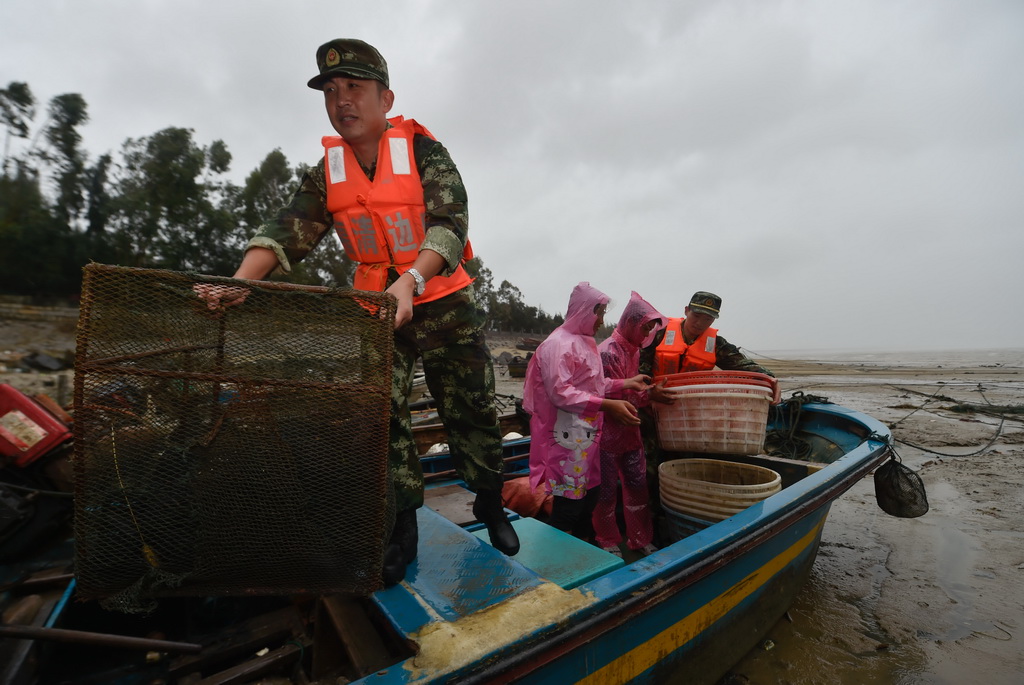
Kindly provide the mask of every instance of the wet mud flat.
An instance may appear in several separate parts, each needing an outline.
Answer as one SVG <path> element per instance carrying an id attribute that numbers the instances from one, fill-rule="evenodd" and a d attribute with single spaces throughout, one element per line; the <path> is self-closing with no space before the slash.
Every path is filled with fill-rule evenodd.
<path id="1" fill-rule="evenodd" d="M 811 576 L 787 616 L 723 681 L 723 685 L 909 683 L 1010 685 L 1022 682 L 1024 655 L 1024 350 L 890 355 L 766 362 L 780 377 L 784 398 L 797 391 L 826 397 L 832 401 L 870 414 L 891 427 L 899 456 L 924 479 L 931 511 L 917 519 L 892 518 L 877 507 L 872 478 L 865 478 L 832 506 Z"/>
<path id="2" fill-rule="evenodd" d="M 900 458 L 921 476 L 928 492 L 930 511 L 918 519 L 895 519 L 877 507 L 872 478 L 865 478 L 832 505 L 812 574 L 785 619 L 723 679 L 719 685 L 767 685 L 960 684 L 1018 685 L 1024 672 L 1024 349 L 906 353 L 841 353 L 758 359 L 779 377 L 784 399 L 800 391 L 871 415 L 891 427 Z M 522 395 L 522 379 L 510 379 L 496 366 L 498 393 Z"/>

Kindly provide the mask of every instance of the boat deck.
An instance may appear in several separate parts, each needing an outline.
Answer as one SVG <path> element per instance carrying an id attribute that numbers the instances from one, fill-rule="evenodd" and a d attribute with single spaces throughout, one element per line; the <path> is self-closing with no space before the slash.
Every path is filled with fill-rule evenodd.
<path id="1" fill-rule="evenodd" d="M 512 558 L 491 547 L 486 529 L 479 524 L 461 525 L 461 510 L 471 508 L 473 493 L 457 486 L 455 492 L 449 487 L 434 489 L 438 493 L 431 498 L 429 489 L 425 505 L 417 511 L 420 540 L 418 556 L 408 568 L 405 581 L 393 587 L 375 593 L 375 602 L 400 630 L 411 633 L 438 619 L 451 622 L 475 613 L 547 582 L 569 590 L 623 566 L 625 561 L 618 557 L 536 520 L 511 514 L 513 525 L 520 537 L 523 549 Z"/>

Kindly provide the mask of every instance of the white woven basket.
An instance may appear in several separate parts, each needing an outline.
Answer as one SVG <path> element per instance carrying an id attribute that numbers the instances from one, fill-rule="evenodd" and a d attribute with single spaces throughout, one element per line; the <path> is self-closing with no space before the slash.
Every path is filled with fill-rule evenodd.
<path id="1" fill-rule="evenodd" d="M 669 388 L 676 400 L 672 405 L 656 404 L 659 437 L 662 447 L 669 450 L 722 454 L 753 455 L 763 451 L 769 405 L 773 392 L 768 388 L 751 385 L 729 384 L 703 384 Z"/>

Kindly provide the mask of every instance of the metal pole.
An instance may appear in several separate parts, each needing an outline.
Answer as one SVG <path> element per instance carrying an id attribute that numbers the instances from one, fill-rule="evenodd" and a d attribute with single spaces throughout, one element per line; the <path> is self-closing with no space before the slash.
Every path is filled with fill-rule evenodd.
<path id="1" fill-rule="evenodd" d="M 8 637 L 26 639 L 37 639 L 49 641 L 78 643 L 121 648 L 166 652 L 199 653 L 202 649 L 202 644 L 160 640 L 74 630 L 15 625 L 0 625 L 0 637 Z"/>

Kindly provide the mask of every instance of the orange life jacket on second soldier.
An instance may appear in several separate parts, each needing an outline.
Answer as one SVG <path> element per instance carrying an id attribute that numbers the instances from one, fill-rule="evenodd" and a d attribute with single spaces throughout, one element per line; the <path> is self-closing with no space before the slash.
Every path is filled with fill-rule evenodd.
<path id="1" fill-rule="evenodd" d="M 717 329 L 709 328 L 689 346 L 684 340 L 682 330 L 683 318 L 670 318 L 666 327 L 664 338 L 655 351 L 653 374 L 657 376 L 694 371 L 704 371 L 713 369 L 716 363 Z"/>
<path id="2" fill-rule="evenodd" d="M 424 126 L 400 116 L 388 120 L 393 126 L 384 132 L 380 141 L 374 180 L 370 181 L 360 166 L 349 144 L 340 136 L 323 136 L 327 190 L 327 209 L 333 215 L 335 228 L 343 244 L 346 255 L 358 263 L 353 286 L 362 290 L 383 291 L 386 285 L 388 268 L 395 267 L 400 274 L 412 267 L 425 236 L 425 208 L 422 185 L 413 152 L 413 140 L 416 133 L 434 138 Z M 423 294 L 414 298 L 414 304 L 435 300 L 467 286 L 472 280 L 461 264 L 451 276 L 435 276 L 428 281 Z M 464 259 L 472 257 L 471 249 L 467 243 Z"/>

